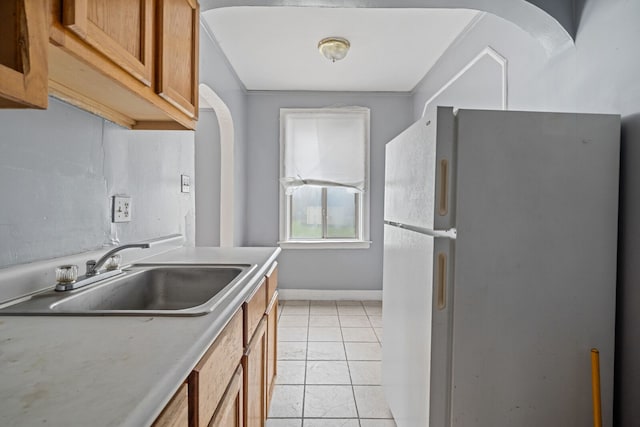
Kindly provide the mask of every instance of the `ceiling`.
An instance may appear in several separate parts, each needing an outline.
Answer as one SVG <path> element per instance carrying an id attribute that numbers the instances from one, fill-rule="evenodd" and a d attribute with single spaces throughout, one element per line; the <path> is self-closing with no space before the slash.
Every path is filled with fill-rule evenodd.
<path id="1" fill-rule="evenodd" d="M 278 7 L 228 7 L 202 12 L 203 20 L 221 47 L 238 76 L 248 90 L 368 91 L 409 92 L 416 86 L 449 46 L 471 23 L 478 12 L 464 9 L 388 9 L 354 8 Z M 344 60 L 332 63 L 323 57 L 317 50 L 318 41 L 329 36 L 344 37 L 350 41 L 351 49 Z"/>

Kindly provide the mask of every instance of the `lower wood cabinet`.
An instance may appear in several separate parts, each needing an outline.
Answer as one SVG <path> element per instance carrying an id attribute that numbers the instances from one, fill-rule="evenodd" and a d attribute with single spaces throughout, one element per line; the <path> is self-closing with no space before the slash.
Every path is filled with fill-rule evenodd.
<path id="1" fill-rule="evenodd" d="M 254 292 L 234 315 L 189 375 L 187 383 L 182 385 L 154 423 L 152 427 L 265 427 L 267 415 L 274 387 L 277 370 L 277 328 L 278 312 L 277 269 L 275 263 L 265 278 L 261 281 Z"/>
<path id="2" fill-rule="evenodd" d="M 247 300 L 243 305 L 244 317 L 244 345 L 247 346 L 252 338 L 260 321 L 262 320 L 266 310 L 268 301 L 267 296 L 267 290 L 266 279 L 263 279 L 254 293 Z"/>
<path id="3" fill-rule="evenodd" d="M 194 369 L 189 378 L 189 418 L 191 427 L 200 427 L 207 426 L 211 420 L 240 362 L 243 352 L 242 338 L 243 324 L 242 310 L 240 309 L 233 317 Z"/>
<path id="4" fill-rule="evenodd" d="M 209 425 L 211 427 L 244 427 L 243 384 L 243 368 L 239 365 Z"/>
<path id="5" fill-rule="evenodd" d="M 185 382 L 178 390 L 171 400 L 166 406 L 154 423 L 153 427 L 189 427 L 188 396 L 188 387 Z"/>
<path id="6" fill-rule="evenodd" d="M 266 276 L 267 286 L 267 301 L 271 301 L 277 288 L 278 280 L 278 263 L 274 262 L 265 276 Z"/>
<path id="7" fill-rule="evenodd" d="M 278 293 L 276 290 L 266 312 L 267 322 L 267 376 L 266 415 L 268 416 L 270 405 L 275 383 L 275 378 L 277 374 L 277 330 L 278 308 Z"/>
<path id="8" fill-rule="evenodd" d="M 254 335 L 246 349 L 242 360 L 242 364 L 244 371 L 244 413 L 245 427 L 264 427 L 266 419 L 266 371 L 267 347 L 266 334 L 267 320 L 264 316 L 258 326 Z"/>

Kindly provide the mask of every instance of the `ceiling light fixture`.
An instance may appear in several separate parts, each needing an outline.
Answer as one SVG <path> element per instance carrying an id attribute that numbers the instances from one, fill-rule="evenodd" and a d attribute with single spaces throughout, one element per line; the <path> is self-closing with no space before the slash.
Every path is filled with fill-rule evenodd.
<path id="1" fill-rule="evenodd" d="M 329 37 L 321 40 L 318 44 L 318 48 L 321 54 L 329 60 L 335 62 L 344 58 L 347 54 L 349 50 L 350 46 L 349 41 L 343 38 L 337 37 Z"/>

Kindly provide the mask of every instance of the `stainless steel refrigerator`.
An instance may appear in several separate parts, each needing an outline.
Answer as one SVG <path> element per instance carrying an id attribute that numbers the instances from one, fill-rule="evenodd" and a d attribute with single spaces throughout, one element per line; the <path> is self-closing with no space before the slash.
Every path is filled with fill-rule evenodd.
<path id="1" fill-rule="evenodd" d="M 398 427 L 471 426 L 475 427 L 580 426 L 592 425 L 590 350 L 598 347 L 601 357 L 601 390 L 604 425 L 612 425 L 613 376 L 620 116 L 613 115 L 466 110 L 439 107 L 426 115 L 386 145 L 383 304 L 383 388 Z"/>

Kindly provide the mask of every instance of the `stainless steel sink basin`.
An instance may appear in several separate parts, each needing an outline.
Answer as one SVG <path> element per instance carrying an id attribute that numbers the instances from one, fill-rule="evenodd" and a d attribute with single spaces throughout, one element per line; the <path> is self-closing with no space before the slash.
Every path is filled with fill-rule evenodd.
<path id="1" fill-rule="evenodd" d="M 237 285 L 243 283 L 256 266 L 250 265 L 137 265 L 125 270 L 123 274 L 74 291 L 61 292 L 51 291 L 42 292 L 0 309 L 0 314 L 33 315 L 157 315 L 178 316 L 201 315 L 211 311 L 222 298 Z"/>

